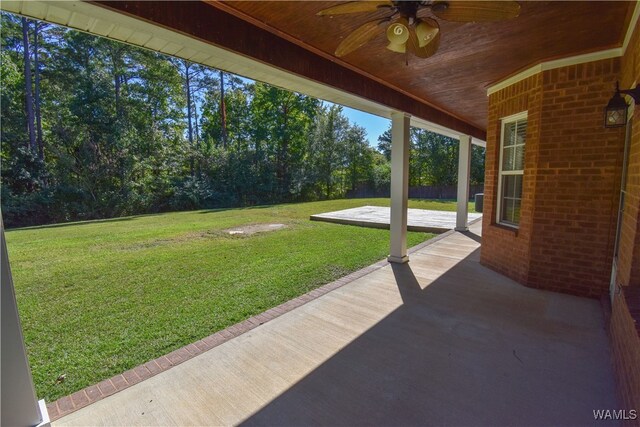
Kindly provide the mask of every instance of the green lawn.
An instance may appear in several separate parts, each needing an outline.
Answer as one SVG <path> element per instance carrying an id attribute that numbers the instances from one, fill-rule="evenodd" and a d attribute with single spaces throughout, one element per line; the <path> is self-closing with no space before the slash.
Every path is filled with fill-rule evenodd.
<path id="1" fill-rule="evenodd" d="M 10 259 L 25 338 L 38 396 L 51 401 L 179 348 L 385 257 L 388 253 L 389 231 L 308 221 L 308 215 L 364 205 L 388 205 L 388 199 L 356 199 L 225 210 L 181 212 L 12 230 L 6 233 Z M 231 236 L 221 230 L 241 225 L 257 223 L 283 223 L 288 226 L 281 230 L 247 236 Z M 455 211 L 455 202 L 410 201 L 410 207 Z M 434 236 L 425 233 L 408 233 L 408 244 L 412 246 Z M 55 384 L 60 374 L 67 374 L 64 383 Z"/>

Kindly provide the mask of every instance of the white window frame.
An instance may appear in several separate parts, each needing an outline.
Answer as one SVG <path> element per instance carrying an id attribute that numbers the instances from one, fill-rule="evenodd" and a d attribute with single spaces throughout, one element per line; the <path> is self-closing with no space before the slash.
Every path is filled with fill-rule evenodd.
<path id="1" fill-rule="evenodd" d="M 502 221 L 501 217 L 502 207 L 502 187 L 503 175 L 519 175 L 524 176 L 524 160 L 523 163 L 523 169 L 515 171 L 503 171 L 502 168 L 503 163 L 504 143 L 505 129 L 506 125 L 510 124 L 517 121 L 528 120 L 528 111 L 524 111 L 513 115 L 505 117 L 501 119 L 501 129 L 499 151 L 500 151 L 499 158 L 498 182 L 496 218 L 496 223 L 505 226 L 517 229 L 519 228 L 519 224 L 515 224 Z M 526 139 L 525 141 L 525 157 L 526 155 Z"/>

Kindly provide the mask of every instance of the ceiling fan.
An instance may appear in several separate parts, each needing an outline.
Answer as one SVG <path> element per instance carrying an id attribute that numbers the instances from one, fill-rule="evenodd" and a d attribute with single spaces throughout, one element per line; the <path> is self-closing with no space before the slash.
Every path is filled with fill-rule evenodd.
<path id="1" fill-rule="evenodd" d="M 342 57 L 358 49 L 384 31 L 389 42 L 387 49 L 400 53 L 410 52 L 419 57 L 426 58 L 434 54 L 439 47 L 440 35 L 440 26 L 435 18 L 455 22 L 485 22 L 505 20 L 517 17 L 520 12 L 520 5 L 515 1 L 510 0 L 490 1 L 437 0 L 417 1 L 351 1 L 321 10 L 316 15 L 325 16 L 384 11 L 388 16 L 368 21 L 346 36 L 338 46 L 335 52 L 336 57 Z"/>

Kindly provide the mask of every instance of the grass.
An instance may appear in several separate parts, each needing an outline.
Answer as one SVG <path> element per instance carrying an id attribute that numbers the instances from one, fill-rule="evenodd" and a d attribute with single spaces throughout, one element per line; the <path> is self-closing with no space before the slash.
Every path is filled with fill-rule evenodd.
<path id="1" fill-rule="evenodd" d="M 388 253 L 389 231 L 308 221 L 308 215 L 365 205 L 388 205 L 388 199 L 356 199 L 225 210 L 181 212 L 10 230 L 6 234 L 10 258 L 25 340 L 38 396 L 51 401 L 167 353 L 295 297 L 385 257 Z M 288 226 L 281 230 L 249 236 L 229 235 L 223 229 L 255 223 L 283 223 Z M 409 207 L 455 211 L 455 202 L 410 201 Z M 408 245 L 412 246 L 434 236 L 426 233 L 408 233 Z M 64 382 L 55 384 L 60 374 L 67 374 Z"/>

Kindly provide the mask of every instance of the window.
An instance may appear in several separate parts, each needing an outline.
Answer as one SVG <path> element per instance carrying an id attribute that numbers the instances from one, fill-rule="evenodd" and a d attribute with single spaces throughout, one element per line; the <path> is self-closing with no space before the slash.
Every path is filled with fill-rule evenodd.
<path id="1" fill-rule="evenodd" d="M 525 112 L 503 119 L 502 122 L 501 145 L 498 188 L 497 222 L 508 226 L 517 227 L 520 221 L 522 198 L 524 161 L 527 125 L 527 113 Z"/>

